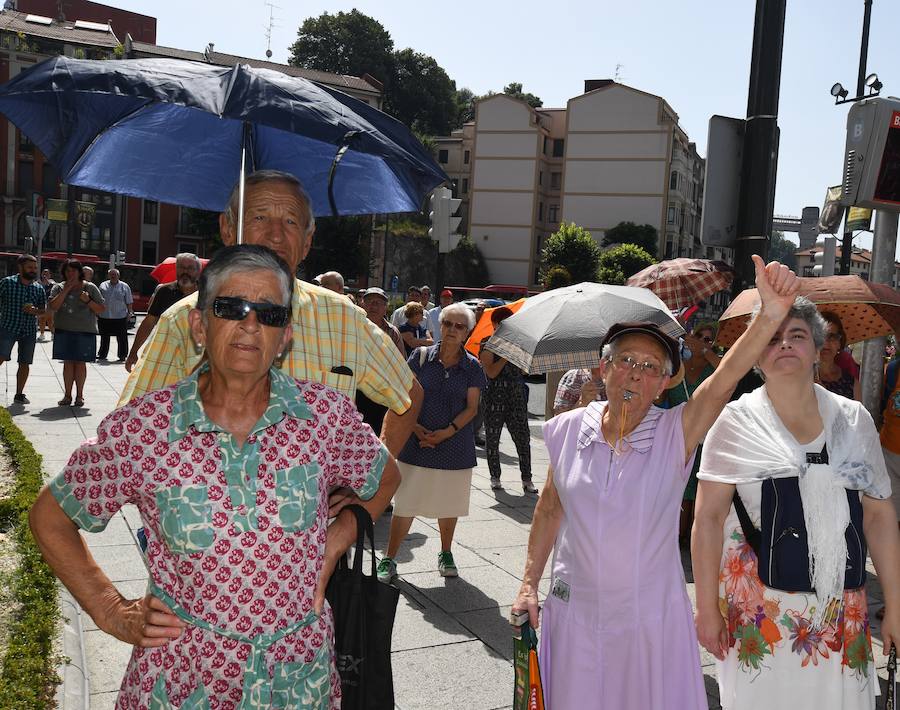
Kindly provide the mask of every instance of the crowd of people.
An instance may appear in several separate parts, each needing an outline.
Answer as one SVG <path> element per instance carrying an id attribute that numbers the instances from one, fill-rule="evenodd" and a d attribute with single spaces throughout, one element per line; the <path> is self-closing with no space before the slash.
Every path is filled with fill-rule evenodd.
<path id="1" fill-rule="evenodd" d="M 6 361 L 17 343 L 21 402 L 41 318 L 54 337 L 53 357 L 64 362 L 64 405 L 83 406 L 86 363 L 107 354 L 113 334 L 129 375 L 117 407 L 43 490 L 31 512 L 32 531 L 48 563 L 99 628 L 134 647 L 120 692 L 119 707 L 206 707 L 214 696 L 222 707 L 238 707 L 251 691 L 259 707 L 340 707 L 340 682 L 332 648 L 333 620 L 323 594 L 332 571 L 356 538 L 356 519 L 345 505 L 360 502 L 375 520 L 392 504 L 389 538 L 376 575 L 388 585 L 402 573 L 396 561 L 415 517 L 436 519 L 441 539 L 436 568 L 441 577 L 465 576 L 452 555 L 457 520 L 468 515 L 479 428 L 483 424 L 491 490 L 502 490 L 499 439 L 505 425 L 515 445 L 523 495 L 534 495 L 526 387 L 521 369 L 484 347 L 465 348 L 479 316 L 498 326 L 513 313 L 503 306 L 482 315 L 443 290 L 435 306 L 428 287 L 414 286 L 390 314 L 388 294 L 376 287 L 350 295 L 339 272 L 325 272 L 313 284 L 294 278 L 312 243 L 316 223 L 304 187 L 289 174 L 262 170 L 246 178 L 242 245 L 236 246 L 237 194 L 219 220 L 224 246 L 202 270 L 194 255 L 178 254 L 175 283 L 160 286 L 128 352 L 119 338 L 133 311 L 132 296 L 115 274 L 96 288 L 78 261 L 66 262 L 60 282 L 48 284 L 33 258 L 22 256 L 17 274 L 0 281 L 0 356 Z M 900 643 L 900 399 L 899 364 L 887 368 L 882 435 L 858 400 L 858 374 L 848 362 L 841 320 L 797 296 L 798 278 L 786 267 L 754 257 L 761 307 L 740 339 L 724 355 L 715 348 L 715 324 L 698 323 L 680 343 L 648 322 L 619 323 L 607 331 L 597 367 L 565 373 L 542 431 L 551 466 L 534 510 L 523 577 L 511 608 L 541 630 L 540 656 L 546 708 L 707 708 L 699 647 L 716 656 L 722 707 L 874 708 L 876 685 L 865 585 L 865 561 L 870 555 L 884 592 L 883 641 Z M 145 530 L 149 591 L 142 599 L 124 599 L 81 541 L 79 531 L 101 531 L 124 504 L 136 504 Z M 678 546 L 690 538 L 696 588 L 696 613 L 688 595 Z M 759 374 L 760 386 L 730 402 L 751 368 Z M 551 590 L 541 605 L 537 587 L 550 561 Z"/>

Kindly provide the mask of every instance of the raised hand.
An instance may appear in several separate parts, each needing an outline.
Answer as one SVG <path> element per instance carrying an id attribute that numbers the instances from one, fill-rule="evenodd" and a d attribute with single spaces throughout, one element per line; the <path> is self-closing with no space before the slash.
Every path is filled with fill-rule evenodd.
<path id="1" fill-rule="evenodd" d="M 787 267 L 776 261 L 765 264 L 760 256 L 753 254 L 752 259 L 755 267 L 756 279 L 756 285 L 761 301 L 761 314 L 773 321 L 781 322 L 791 308 L 798 293 L 800 284 L 799 278 Z"/>

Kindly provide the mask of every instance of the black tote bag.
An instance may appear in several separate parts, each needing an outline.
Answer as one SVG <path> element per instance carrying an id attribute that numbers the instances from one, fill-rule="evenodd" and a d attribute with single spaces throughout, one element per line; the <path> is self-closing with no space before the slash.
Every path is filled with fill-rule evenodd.
<path id="1" fill-rule="evenodd" d="M 374 554 L 374 527 L 369 513 L 359 505 L 347 506 L 356 514 L 358 531 L 353 567 L 349 568 L 343 555 L 326 589 L 326 598 L 333 611 L 335 631 L 335 649 L 337 665 L 341 680 L 343 710 L 382 710 L 395 707 L 390 654 L 392 632 L 399 595 L 399 589 L 377 581 Z M 363 574 L 364 540 L 367 534 L 373 551 L 370 577 Z"/>

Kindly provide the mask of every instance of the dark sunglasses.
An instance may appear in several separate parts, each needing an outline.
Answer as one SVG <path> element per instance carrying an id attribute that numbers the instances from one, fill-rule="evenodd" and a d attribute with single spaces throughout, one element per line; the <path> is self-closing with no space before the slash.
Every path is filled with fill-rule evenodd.
<path id="1" fill-rule="evenodd" d="M 468 325 L 463 323 L 456 322 L 445 320 L 441 322 L 441 326 L 458 330 L 463 331 L 468 329 Z"/>
<path id="2" fill-rule="evenodd" d="M 215 316 L 222 319 L 240 321 L 245 319 L 252 310 L 256 312 L 258 322 L 262 325 L 274 327 L 284 327 L 288 325 L 290 318 L 290 308 L 286 306 L 268 303 L 261 303 L 251 302 L 238 297 L 218 297 L 214 299 L 212 310 Z"/>
<path id="3" fill-rule="evenodd" d="M 704 342 L 708 343 L 712 343 L 713 342 L 713 338 L 708 336 L 705 336 L 701 338 Z"/>

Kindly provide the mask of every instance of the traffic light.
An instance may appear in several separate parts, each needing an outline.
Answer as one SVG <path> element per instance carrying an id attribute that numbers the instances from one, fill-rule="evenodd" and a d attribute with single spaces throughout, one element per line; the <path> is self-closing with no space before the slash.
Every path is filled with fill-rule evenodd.
<path id="1" fill-rule="evenodd" d="M 429 220 L 431 225 L 427 233 L 431 239 L 437 241 L 439 246 L 439 251 L 444 251 L 444 247 L 448 241 L 450 216 L 449 211 L 450 190 L 443 187 L 439 187 L 434 190 L 430 198 L 430 205 Z"/>
<path id="2" fill-rule="evenodd" d="M 848 116 L 846 145 L 844 159 L 844 178 L 840 203 L 845 206 L 855 206 L 894 211 L 900 211 L 900 99 L 878 97 L 856 103 L 851 109 Z"/>
<path id="3" fill-rule="evenodd" d="M 824 242 L 823 250 L 814 253 L 815 265 L 813 268 L 813 276 L 819 277 L 824 276 L 833 276 L 835 272 L 836 242 L 836 238 L 832 237 L 827 237 Z"/>

